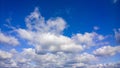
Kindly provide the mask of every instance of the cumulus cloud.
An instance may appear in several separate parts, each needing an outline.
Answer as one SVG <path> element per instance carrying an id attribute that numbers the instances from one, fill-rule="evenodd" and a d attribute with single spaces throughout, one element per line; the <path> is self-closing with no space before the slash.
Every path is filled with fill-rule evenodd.
<path id="1" fill-rule="evenodd" d="M 71 67 L 69 68 L 77 67 L 81 67 L 87 65 L 89 65 L 87 64 L 93 61 L 96 61 L 97 59 L 95 56 L 87 53 L 83 53 L 80 55 L 76 55 L 76 54 L 74 55 L 70 53 L 58 52 L 54 54 L 52 53 L 47 53 L 43 55 L 42 54 L 38 54 L 34 51 L 36 50 L 32 48 L 25 48 L 25 50 L 24 48 L 22 52 L 20 52 L 20 53 L 13 49 L 9 52 L 3 52 L 2 50 L 2 53 L 6 55 L 3 56 L 7 55 L 5 56 L 9 56 L 4 58 L 5 59 L 7 59 L 8 62 L 10 63 L 11 61 L 11 64 L 9 64 L 10 67 L 21 68 L 40 68 L 38 67 L 47 68 L 45 67 L 50 68 L 56 68 L 61 67 L 59 68 L 63 67 L 61 68 L 65 67 L 63 68 Z M 4 66 L 1 64 L 1 67 L 6 67 L 7 64 L 8 66 L 8 63 L 6 62 L 4 62 L 4 64 L 5 66 Z M 2 59 L 1 63 L 3 62 L 3 61 Z M 14 63 L 14 67 L 13 65 Z M 4 60 L 5 61 L 7 61 L 5 60 Z M 88 60 L 90 61 L 87 61 Z"/>
<path id="2" fill-rule="evenodd" d="M 98 58 L 91 54 L 85 53 L 78 55 L 75 57 L 76 61 L 83 63 L 93 63 L 93 62 L 98 60 Z"/>
<path id="3" fill-rule="evenodd" d="M 50 68 L 52 68 L 63 67 L 66 62 L 70 59 L 69 56 L 71 55 L 67 54 L 66 54 L 62 52 L 58 52 L 55 54 L 49 53 L 43 54 L 45 55 L 41 54 L 37 54 L 35 51 L 35 49 L 31 48 L 26 48 L 24 49 L 23 50 L 23 51 L 19 53 L 13 50 L 10 52 L 16 57 L 13 57 L 15 62 L 16 62 L 18 68 L 40 68 L 38 67 L 47 68 L 45 67 Z"/>
<path id="4" fill-rule="evenodd" d="M 74 35 L 70 37 L 63 35 L 64 30 L 66 27 L 66 21 L 62 18 L 61 17 L 51 18 L 47 20 L 44 19 L 40 13 L 38 8 L 34 8 L 36 9 L 25 18 L 26 26 L 26 28 L 24 29 L 22 28 L 14 29 L 17 33 L 19 37 L 20 40 L 25 40 L 28 44 L 32 45 L 32 47 L 24 48 L 20 51 L 14 50 L 16 49 L 9 50 L 9 52 L 1 50 L 0 51 L 0 67 L 3 68 L 98 68 L 104 68 L 110 65 L 105 64 L 97 64 L 98 61 L 99 63 L 99 59 L 97 55 L 113 55 L 119 52 L 120 47 L 118 46 L 115 47 L 107 46 L 97 49 L 93 52 L 95 54 L 89 53 L 88 54 L 85 50 L 89 49 L 94 46 L 104 45 L 107 43 L 103 41 L 106 39 L 105 36 L 102 35 L 95 32 L 90 32 L 92 33 L 85 32 L 84 34 L 80 33 L 74 34 Z M 17 39 L 15 37 L 6 35 L 1 32 L 0 33 L 0 42 L 14 45 L 18 45 L 19 43 Z M 115 64 L 111 66 L 115 66 L 117 64 Z M 107 51 L 105 50 L 108 49 Z"/>
<path id="5" fill-rule="evenodd" d="M 115 62 L 117 63 L 111 63 L 99 64 L 91 64 L 93 65 L 89 64 L 85 64 L 83 63 L 73 64 L 75 65 L 71 68 L 119 68 L 120 66 L 120 62 Z"/>
<path id="6" fill-rule="evenodd" d="M 120 51 L 120 46 L 114 46 L 116 47 L 108 46 L 104 46 L 102 47 L 97 49 L 93 52 L 95 55 L 102 56 L 112 56 L 116 54 L 116 53 L 120 53 L 119 49 Z"/>
<path id="7" fill-rule="evenodd" d="M 92 65 L 86 67 L 90 68 L 119 68 L 120 66 L 120 62 L 115 62 L 117 63 L 112 63 L 100 64 Z"/>
<path id="8" fill-rule="evenodd" d="M 9 53 L 4 51 L 0 50 L 0 58 L 3 59 L 11 58 L 12 56 L 13 55 Z"/>
<path id="9" fill-rule="evenodd" d="M 73 36 L 72 39 L 77 43 L 83 45 L 84 48 L 88 48 L 92 46 L 102 45 L 101 44 L 103 45 L 104 44 L 107 44 L 101 40 L 104 40 L 106 38 L 102 35 L 98 34 L 95 32 L 90 33 L 86 32 L 87 33 L 81 34 L 79 33 Z M 101 43 L 101 41 L 102 41 L 102 42 Z"/>
<path id="10" fill-rule="evenodd" d="M 98 34 L 95 32 L 88 33 L 87 31 L 85 34 L 83 34 L 79 33 L 74 35 L 71 37 L 64 36 L 63 34 L 62 34 L 64 30 L 66 27 L 66 23 L 64 19 L 60 17 L 52 18 L 51 18 L 46 21 L 41 15 L 38 9 L 39 8 L 35 8 L 34 12 L 33 12 L 25 18 L 26 24 L 27 29 L 21 29 L 23 28 L 16 29 L 16 30 L 20 37 L 21 38 L 28 40 L 35 48 L 38 53 L 54 52 L 58 52 L 62 51 L 67 52 L 73 52 L 75 53 L 80 52 L 84 50 L 84 48 L 90 48 L 92 46 L 103 45 L 107 43 L 102 41 L 106 38 L 102 35 Z"/>
<path id="11" fill-rule="evenodd" d="M 82 47 L 80 44 L 76 44 L 72 39 L 63 35 L 62 34 L 63 30 L 65 29 L 66 23 L 61 17 L 53 18 L 46 21 L 45 22 L 44 17 L 42 17 L 38 10 L 38 8 L 37 8 L 28 16 L 27 16 L 25 20 L 26 20 L 26 25 L 27 29 L 22 29 L 20 28 L 16 30 L 17 32 L 20 36 L 22 38 L 27 40 L 34 45 L 38 53 L 43 53 L 44 51 L 44 53 L 49 51 L 50 52 L 57 52 L 61 51 L 68 52 L 79 52 L 84 49 Z"/>
<path id="12" fill-rule="evenodd" d="M 0 31 L 0 43 L 5 43 L 15 46 L 19 44 L 18 39 L 12 36 L 8 36 L 3 33 Z"/>
<path id="13" fill-rule="evenodd" d="M 50 20 L 45 21 L 44 18 L 45 17 L 42 17 L 38 9 L 39 8 L 35 8 L 34 12 L 33 12 L 28 16 L 25 18 L 27 28 L 29 29 L 27 30 L 30 30 L 42 32 L 50 32 L 55 34 L 59 34 L 60 33 L 65 29 L 66 25 L 66 24 L 65 20 L 60 17 L 52 18 L 48 19 Z"/>
<path id="14" fill-rule="evenodd" d="M 10 53 L 5 51 L 0 50 L 0 68 L 16 68 L 17 67 L 16 62 L 13 62 L 15 61 L 11 59 L 13 56 L 14 55 Z"/>

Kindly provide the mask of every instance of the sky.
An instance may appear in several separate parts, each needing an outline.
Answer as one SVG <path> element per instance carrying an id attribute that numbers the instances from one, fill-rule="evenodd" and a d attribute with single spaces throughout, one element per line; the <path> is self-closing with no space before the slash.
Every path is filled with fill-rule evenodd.
<path id="1" fill-rule="evenodd" d="M 120 0 L 50 0 L 0 0 L 0 68 L 119 68 L 120 66 Z"/>

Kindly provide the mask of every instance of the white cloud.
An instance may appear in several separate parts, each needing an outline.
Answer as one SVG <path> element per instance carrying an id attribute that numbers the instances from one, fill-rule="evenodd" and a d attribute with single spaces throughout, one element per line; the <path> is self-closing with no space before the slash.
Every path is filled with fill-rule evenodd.
<path id="1" fill-rule="evenodd" d="M 18 67 L 21 62 L 23 64 L 19 66 L 22 67 L 31 66 L 34 68 L 42 66 L 40 67 L 44 68 L 48 67 L 49 68 L 55 68 L 60 67 L 64 68 L 71 67 L 69 68 L 77 67 L 81 67 L 86 66 L 92 63 L 93 62 L 97 61 L 97 57 L 94 56 L 94 55 L 86 53 L 80 54 L 81 55 L 77 54 L 78 55 L 70 53 L 58 52 L 54 54 L 52 53 L 47 53 L 43 55 L 39 54 L 36 53 L 34 49 L 30 48 L 25 48 L 27 49 L 23 49 L 23 52 L 21 52 L 15 61 L 18 61 L 16 62 L 18 65 Z M 28 68 L 30 67 L 26 67 Z M 27 66 L 24 66 L 25 65 Z"/>
<path id="2" fill-rule="evenodd" d="M 66 26 L 66 22 L 60 17 L 58 17 L 54 19 L 50 19 L 47 21 L 48 31 L 49 31 L 53 33 L 60 33 L 64 30 Z"/>
<path id="3" fill-rule="evenodd" d="M 26 31 L 28 30 L 22 29 L 21 28 L 17 30 L 18 34 L 24 39 L 30 40 L 33 39 L 32 34 L 32 32 L 30 31 Z"/>
<path id="4" fill-rule="evenodd" d="M 88 65 L 87 68 L 119 68 L 120 66 L 120 62 L 115 62 L 117 63 L 112 63 L 100 64 L 92 65 Z"/>
<path id="5" fill-rule="evenodd" d="M 105 42 L 100 42 L 106 38 L 102 35 L 98 34 L 94 32 L 90 33 L 86 32 L 85 34 L 81 34 L 79 33 L 73 36 L 72 39 L 79 44 L 83 45 L 85 48 L 89 48 L 89 47 L 98 45 L 105 44 Z"/>
<path id="6" fill-rule="evenodd" d="M 42 17 L 37 7 L 34 11 L 35 12 L 33 12 L 28 16 L 26 17 L 25 22 L 26 20 L 26 25 L 29 30 L 37 31 L 42 32 L 49 32 L 57 34 L 56 33 L 58 34 L 62 32 L 65 28 L 66 27 L 66 23 L 65 20 L 60 17 L 52 18 L 46 21 L 45 22 L 44 17 Z"/>
<path id="7" fill-rule="evenodd" d="M 0 43 L 6 43 L 14 46 L 19 45 L 18 39 L 16 39 L 16 38 L 12 36 L 8 36 L 4 34 L 1 32 L 0 33 Z"/>
<path id="8" fill-rule="evenodd" d="M 71 52 L 81 52 L 79 51 L 83 50 L 81 45 L 79 45 L 75 43 L 69 38 L 62 35 L 57 35 L 48 33 L 46 34 L 41 34 L 41 36 L 37 36 L 39 37 L 35 39 L 37 40 L 35 41 L 40 40 L 38 41 L 43 48 L 44 48 L 44 47 L 51 51 L 58 51 Z M 75 49 L 74 51 L 72 50 Z M 47 47 L 45 47 L 45 46 L 46 46 Z"/>
<path id="9" fill-rule="evenodd" d="M 83 50 L 82 46 L 77 44 L 70 38 L 62 35 L 58 35 L 49 33 L 33 32 L 28 31 L 23 29 L 19 29 L 18 32 L 21 37 L 25 39 L 30 40 L 28 41 L 34 45 L 32 46 L 36 46 L 35 47 L 38 52 L 41 51 L 48 50 L 46 51 L 55 52 L 59 51 L 70 52 L 81 52 L 79 51 Z M 72 50 L 75 49 L 74 51 Z"/>
<path id="10" fill-rule="evenodd" d="M 55 54 L 49 53 L 43 54 L 45 55 L 37 54 L 34 49 L 30 48 L 26 48 L 25 50 L 24 48 L 22 52 L 17 54 L 17 57 L 15 57 L 16 59 L 15 60 L 18 66 L 18 67 L 27 68 L 40 68 L 38 67 L 47 68 L 45 67 L 49 68 L 53 68 L 65 66 L 63 65 L 66 63 L 69 56 L 69 54 L 66 54 L 62 52 L 59 52 Z"/>
<path id="11" fill-rule="evenodd" d="M 5 59 L 13 57 L 11 56 L 13 55 L 9 53 L 4 51 L 0 50 L 0 59 Z"/>
<path id="12" fill-rule="evenodd" d="M 26 29 L 20 28 L 14 30 L 17 32 L 20 39 L 21 40 L 28 40 L 25 42 L 33 46 L 30 48 L 23 48 L 22 51 L 18 52 L 17 50 L 13 49 L 8 52 L 7 52 L 0 50 L 0 68 L 8 67 L 13 68 L 53 68 L 78 68 L 76 67 L 83 68 L 96 68 L 96 67 L 100 68 L 104 67 L 104 64 L 97 64 L 98 61 L 99 63 L 99 59 L 97 55 L 113 55 L 117 52 L 119 52 L 120 48 L 119 46 L 113 47 L 109 46 L 105 46 L 94 51 L 94 54 L 91 54 L 87 53 L 86 48 L 91 48 L 91 46 L 105 45 L 106 42 L 102 42 L 105 40 L 105 36 L 102 35 L 95 32 L 87 33 L 89 32 L 87 32 L 83 34 L 79 33 L 74 35 L 71 37 L 66 36 L 62 34 L 64 30 L 66 27 L 66 23 L 64 19 L 60 17 L 52 18 L 51 18 L 46 21 L 41 15 L 38 9 L 39 8 L 35 8 L 34 12 L 33 12 L 25 18 L 26 24 Z M 3 33 L 0 33 L 0 35 L 2 39 L 0 39 L 0 42 L 11 44 L 15 44 L 17 45 L 19 43 L 15 37 L 11 36 L 4 35 Z M 16 39 L 16 44 L 15 42 Z M 107 51 L 105 50 L 108 49 Z M 94 64 L 95 62 L 95 66 Z M 10 40 L 12 41 L 9 41 Z M 89 52 L 89 49 L 88 50 Z"/>
<path id="13" fill-rule="evenodd" d="M 112 56 L 119 52 L 120 53 L 119 49 L 120 51 L 120 46 L 114 46 L 116 47 L 108 46 L 104 46 L 102 47 L 97 49 L 93 52 L 95 55 L 102 56 Z"/>
<path id="14" fill-rule="evenodd" d="M 99 30 L 100 28 L 98 26 L 94 26 L 93 29 L 95 30 Z"/>
<path id="15" fill-rule="evenodd" d="M 24 67 L 28 66 L 32 66 L 30 65 L 33 64 L 33 67 L 37 67 L 41 66 L 43 68 L 47 67 L 51 68 L 50 67 L 54 68 L 59 67 L 81 67 L 85 65 L 86 66 L 93 63 L 93 61 L 98 61 L 98 58 L 92 54 L 84 53 L 80 54 L 82 53 L 80 52 L 84 50 L 84 48 L 90 48 L 91 46 L 95 46 L 104 44 L 104 42 L 101 42 L 106 38 L 102 35 L 98 34 L 94 32 L 90 33 L 86 32 L 85 34 L 77 33 L 79 34 L 74 35 L 71 37 L 64 36 L 62 33 L 66 27 L 66 22 L 61 17 L 53 18 L 51 20 L 51 18 L 46 21 L 45 21 L 44 17 L 42 17 L 37 8 L 30 14 L 30 15 L 26 17 L 26 25 L 27 29 L 21 29 L 23 28 L 16 29 L 16 30 L 20 37 L 21 38 L 28 41 L 28 43 L 30 43 L 32 44 L 34 48 L 29 48 L 23 49 L 23 51 L 19 54 L 23 56 L 21 57 L 23 58 L 19 57 L 15 60 L 19 63 L 23 63 L 26 65 L 20 65 Z M 20 59 L 22 60 L 19 60 Z"/>
<path id="16" fill-rule="evenodd" d="M 78 68 L 76 67 L 81 68 L 119 68 L 120 66 L 120 62 L 115 62 L 117 63 L 111 63 L 101 64 L 103 63 L 99 64 L 91 64 L 93 65 L 89 64 L 86 64 L 82 63 L 74 64 L 74 67 L 72 68 Z"/>
<path id="17" fill-rule="evenodd" d="M 8 68 L 8 67 L 12 68 L 16 68 L 17 66 L 17 65 L 13 59 L 12 60 L 13 54 L 10 53 L 5 51 L 0 50 L 0 68 Z"/>
<path id="18" fill-rule="evenodd" d="M 42 17 L 37 8 L 30 14 L 30 15 L 26 17 L 26 23 L 27 29 L 20 29 L 22 28 L 16 29 L 16 30 L 20 37 L 29 41 L 36 49 L 38 53 L 46 52 L 50 51 L 48 52 L 57 52 L 61 51 L 68 52 L 81 52 L 79 51 L 83 50 L 82 46 L 78 44 L 77 44 L 70 38 L 63 35 L 62 34 L 62 33 L 66 26 L 66 22 L 60 17 L 49 19 L 46 21 L 45 22 L 44 17 Z"/>
<path id="19" fill-rule="evenodd" d="M 74 63 L 72 68 L 86 68 L 87 64 L 83 63 L 76 63 L 75 65 Z"/>
<path id="20" fill-rule="evenodd" d="M 91 54 L 85 53 L 78 55 L 75 57 L 76 61 L 84 63 L 90 63 L 98 60 L 98 58 Z"/>

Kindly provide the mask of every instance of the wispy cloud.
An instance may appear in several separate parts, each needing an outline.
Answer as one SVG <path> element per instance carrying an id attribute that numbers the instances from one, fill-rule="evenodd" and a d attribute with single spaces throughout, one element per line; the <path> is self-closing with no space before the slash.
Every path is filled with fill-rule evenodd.
<path id="1" fill-rule="evenodd" d="M 98 26 L 94 26 L 93 29 L 95 30 L 99 30 L 100 28 Z"/>
<path id="2" fill-rule="evenodd" d="M 114 28 L 115 38 L 118 44 L 119 43 L 120 45 L 120 29 L 117 30 L 115 29 Z"/>
<path id="3" fill-rule="evenodd" d="M 117 3 L 118 0 L 113 0 L 113 3 Z"/>

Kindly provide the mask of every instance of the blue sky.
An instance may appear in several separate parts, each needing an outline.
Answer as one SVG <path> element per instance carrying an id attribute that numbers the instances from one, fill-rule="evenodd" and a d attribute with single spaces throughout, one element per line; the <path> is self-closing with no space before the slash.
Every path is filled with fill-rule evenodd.
<path id="1" fill-rule="evenodd" d="M 12 18 L 13 25 L 22 24 L 23 26 L 20 27 L 24 27 L 24 21 L 25 16 L 32 12 L 35 7 L 39 7 L 41 14 L 46 18 L 44 19 L 49 19 L 51 17 L 55 17 L 59 16 L 64 18 L 68 23 L 68 25 L 72 28 L 68 28 L 69 33 L 77 33 L 75 32 L 79 31 L 83 33 L 86 31 L 90 31 L 89 32 L 93 29 L 94 26 L 99 26 L 101 29 L 100 33 L 104 33 L 107 34 L 112 33 L 113 28 L 119 28 L 120 11 L 119 7 L 120 9 L 119 1 L 115 3 L 113 3 L 113 0 L 91 0 L 93 1 L 87 0 L 78 0 L 75 2 L 71 1 L 73 0 L 59 1 L 61 0 L 56 1 L 52 1 L 34 0 L 36 1 L 31 0 L 29 1 L 27 0 L 23 1 L 25 0 L 18 2 L 20 1 L 5 1 L 7 0 L 3 1 L 3 0 L 1 2 L 1 21 L 4 25 L 5 21 L 4 19 L 8 18 Z M 84 29 L 82 28 L 87 27 Z M 2 25 L 1 26 L 2 28 Z M 74 28 L 75 27 L 77 28 Z"/>
<path id="2" fill-rule="evenodd" d="M 69 67 L 70 68 L 75 68 L 79 67 L 83 68 L 87 68 L 90 66 L 91 68 L 95 68 L 99 67 L 104 68 L 110 68 L 108 67 L 116 68 L 120 66 L 120 57 L 119 59 L 120 53 L 120 0 L 75 0 L 77 1 L 71 0 L 38 0 L 22 0 L 18 1 L 14 0 L 0 0 L 0 61 L 0 67 L 11 67 L 20 68 L 20 67 L 24 68 L 28 68 L 32 67 L 33 68 L 47 68 L 45 67 L 52 68 L 50 67 L 55 68 L 60 67 L 65 68 Z M 10 62 L 10 64 L 6 63 L 6 61 Z M 31 56 L 32 57 L 27 57 L 27 56 Z M 1 59 L 5 59 L 6 60 L 1 60 Z M 23 60 L 18 60 L 21 59 Z"/>

